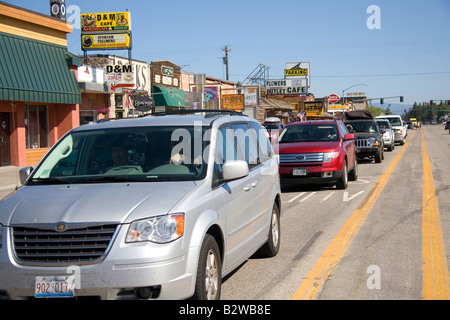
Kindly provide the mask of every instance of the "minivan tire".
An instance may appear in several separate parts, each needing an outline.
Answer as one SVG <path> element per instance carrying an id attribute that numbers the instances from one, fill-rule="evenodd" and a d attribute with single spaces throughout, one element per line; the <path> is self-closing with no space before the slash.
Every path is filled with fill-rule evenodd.
<path id="1" fill-rule="evenodd" d="M 268 239 L 266 243 L 258 250 L 257 254 L 263 257 L 267 257 L 267 258 L 276 256 L 278 254 L 280 246 L 280 230 L 281 232 L 280 225 L 280 213 L 277 204 L 274 204 L 271 216 L 270 228 L 269 229 Z"/>
<path id="2" fill-rule="evenodd" d="M 216 241 L 213 236 L 206 234 L 200 251 L 195 290 L 192 298 L 196 300 L 219 300 L 220 298 L 222 281 L 222 264 L 220 251 Z"/>

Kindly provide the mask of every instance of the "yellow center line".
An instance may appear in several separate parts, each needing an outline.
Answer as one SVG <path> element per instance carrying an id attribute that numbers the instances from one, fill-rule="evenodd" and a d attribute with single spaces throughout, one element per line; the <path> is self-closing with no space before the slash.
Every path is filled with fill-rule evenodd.
<path id="1" fill-rule="evenodd" d="M 380 178 L 363 201 L 348 220 L 329 245 L 317 262 L 308 275 L 294 294 L 291 299 L 296 300 L 314 300 L 323 288 L 326 281 L 341 260 L 369 213 L 373 207 L 386 184 L 389 178 L 405 151 L 409 143 L 414 136 L 414 132 L 411 137 L 394 159 L 387 169 Z"/>
<path id="2" fill-rule="evenodd" d="M 422 248 L 423 270 L 423 276 L 422 291 L 423 299 L 428 300 L 449 300 L 449 288 L 450 284 L 448 267 L 446 258 L 438 203 L 436 195 L 431 165 L 426 148 L 424 136 L 422 131 L 422 149 L 423 171 L 423 198 L 422 221 Z"/>

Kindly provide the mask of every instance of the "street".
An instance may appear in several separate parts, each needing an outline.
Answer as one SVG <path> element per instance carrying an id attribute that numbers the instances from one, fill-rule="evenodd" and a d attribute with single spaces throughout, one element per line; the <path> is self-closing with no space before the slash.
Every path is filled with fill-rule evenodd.
<path id="1" fill-rule="evenodd" d="M 450 136 L 441 125 L 428 125 L 419 130 L 409 130 L 407 142 L 404 146 L 396 145 L 394 152 L 385 151 L 385 160 L 379 164 L 369 161 L 359 162 L 359 179 L 350 183 L 347 190 L 337 190 L 333 188 L 319 188 L 282 186 L 281 248 L 277 257 L 270 259 L 251 258 L 230 276 L 223 280 L 222 299 L 252 300 L 273 299 L 302 299 L 337 300 L 358 299 L 407 300 L 448 298 L 448 262 L 450 255 L 450 199 L 449 180 Z M 430 182 L 426 174 L 427 170 L 422 159 L 423 153 L 428 155 L 435 191 L 430 190 Z M 435 193 L 439 210 L 430 204 Z M 431 214 L 431 220 L 423 219 L 424 214 Z M 433 271 L 427 271 L 431 264 Z M 424 149 L 422 139 L 422 133 L 424 138 Z"/>

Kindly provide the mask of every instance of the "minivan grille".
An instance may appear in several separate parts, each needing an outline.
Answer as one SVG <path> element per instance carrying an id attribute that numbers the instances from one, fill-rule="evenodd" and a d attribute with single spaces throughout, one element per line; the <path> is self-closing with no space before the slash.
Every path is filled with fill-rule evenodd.
<path id="1" fill-rule="evenodd" d="M 13 241 L 15 253 L 20 262 L 27 264 L 66 264 L 81 263 L 85 264 L 94 263 L 104 256 L 117 227 L 117 224 L 107 224 L 80 228 L 68 229 L 64 231 L 56 231 L 55 228 L 50 229 L 46 229 L 27 227 L 13 227 Z"/>

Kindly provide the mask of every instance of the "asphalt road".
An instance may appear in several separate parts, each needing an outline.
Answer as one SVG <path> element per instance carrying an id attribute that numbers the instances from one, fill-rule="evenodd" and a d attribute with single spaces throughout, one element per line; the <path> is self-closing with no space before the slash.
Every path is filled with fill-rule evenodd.
<path id="1" fill-rule="evenodd" d="M 369 161 L 359 162 L 359 180 L 350 183 L 347 190 L 338 190 L 331 188 L 283 187 L 281 225 L 281 250 L 275 258 L 267 259 L 252 257 L 223 282 L 222 299 L 253 300 L 265 300 L 313 299 L 322 300 L 373 299 L 394 300 L 449 299 L 448 261 L 450 261 L 450 134 L 440 125 L 428 125 L 419 130 L 409 130 L 407 143 L 403 146 L 397 145 L 393 152 L 385 151 L 385 160 L 379 164 Z"/>

